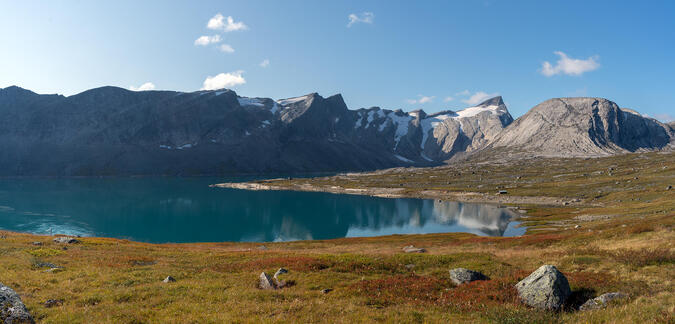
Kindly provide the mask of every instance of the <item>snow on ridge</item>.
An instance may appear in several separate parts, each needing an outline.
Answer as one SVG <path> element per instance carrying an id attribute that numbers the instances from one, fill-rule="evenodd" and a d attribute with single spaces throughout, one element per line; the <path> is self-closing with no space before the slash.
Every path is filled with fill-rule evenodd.
<path id="1" fill-rule="evenodd" d="M 395 157 L 400 160 L 404 162 L 413 163 L 415 162 L 402 156 L 397 154 L 394 154 Z"/>
<path id="2" fill-rule="evenodd" d="M 427 156 L 426 156 L 424 152 L 421 152 L 420 155 L 422 158 L 430 162 L 433 162 L 433 159 L 432 159 Z"/>
<path id="3" fill-rule="evenodd" d="M 496 105 L 492 105 L 490 106 L 478 106 L 466 108 L 457 112 L 456 113 L 457 116 L 452 118 L 462 118 L 471 117 L 483 112 L 488 111 L 486 112 L 494 113 L 498 111 L 500 107 L 500 106 Z"/>
<path id="4" fill-rule="evenodd" d="M 284 106 L 299 102 L 306 100 L 310 97 L 310 95 L 306 95 L 304 96 L 303 96 L 291 98 L 277 100 L 276 102 L 283 106 Z"/>
<path id="5" fill-rule="evenodd" d="M 239 97 L 238 96 L 238 101 L 241 106 L 255 106 L 264 107 L 264 105 L 261 101 L 261 100 L 257 98 Z"/>

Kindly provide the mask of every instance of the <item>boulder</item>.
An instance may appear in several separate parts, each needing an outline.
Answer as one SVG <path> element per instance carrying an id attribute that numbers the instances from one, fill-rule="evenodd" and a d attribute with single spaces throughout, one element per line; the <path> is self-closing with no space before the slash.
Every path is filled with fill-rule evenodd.
<path id="1" fill-rule="evenodd" d="M 262 272 L 259 277 L 259 282 L 258 286 L 260 289 L 267 290 L 273 290 L 277 289 L 277 287 L 275 283 L 269 275 L 268 275 L 264 272 Z"/>
<path id="2" fill-rule="evenodd" d="M 6 324 L 35 323 L 32 317 L 16 292 L 10 288 L 0 283 L 0 323 Z"/>
<path id="3" fill-rule="evenodd" d="M 75 238 L 71 237 L 57 237 L 52 240 L 56 243 L 73 244 L 81 242 Z"/>
<path id="4" fill-rule="evenodd" d="M 321 293 L 326 294 L 330 293 L 333 289 L 329 288 L 325 288 L 327 289 L 323 289 L 322 288 Z"/>
<path id="5" fill-rule="evenodd" d="M 279 268 L 275 273 L 273 277 L 275 280 L 279 280 L 278 276 L 284 274 L 288 273 L 288 270 L 284 268 Z"/>
<path id="6" fill-rule="evenodd" d="M 451 279 L 456 285 L 459 285 L 467 283 L 478 280 L 489 280 L 489 278 L 483 274 L 479 272 L 463 268 L 457 268 L 449 271 Z"/>
<path id="7" fill-rule="evenodd" d="M 571 294 L 571 290 L 567 279 L 554 265 L 543 265 L 521 281 L 515 285 L 521 300 L 528 305 L 536 308 L 550 310 L 560 310 L 567 299 Z"/>
<path id="8" fill-rule="evenodd" d="M 177 282 L 176 281 L 176 279 L 171 276 L 167 276 L 163 281 L 165 283 Z"/>
<path id="9" fill-rule="evenodd" d="M 412 246 L 414 245 L 404 246 L 403 251 L 406 253 L 425 253 L 426 251 L 427 250 L 423 248 L 419 248 Z"/>
<path id="10" fill-rule="evenodd" d="M 627 295 L 623 293 L 619 292 L 615 292 L 611 293 L 607 293 L 592 299 L 590 299 L 583 304 L 578 310 L 584 311 L 605 308 L 607 304 L 613 300 L 622 299 L 627 297 Z"/>

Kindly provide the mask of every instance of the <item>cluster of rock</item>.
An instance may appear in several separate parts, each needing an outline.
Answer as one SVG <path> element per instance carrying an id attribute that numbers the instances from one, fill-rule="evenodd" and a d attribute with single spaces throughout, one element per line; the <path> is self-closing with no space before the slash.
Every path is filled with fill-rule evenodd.
<path id="1" fill-rule="evenodd" d="M 286 286 L 287 282 L 279 279 L 280 275 L 288 273 L 288 270 L 284 268 L 279 268 L 276 272 L 272 278 L 267 273 L 263 272 L 260 274 L 259 279 L 258 288 L 265 290 L 274 290 L 282 288 Z"/>

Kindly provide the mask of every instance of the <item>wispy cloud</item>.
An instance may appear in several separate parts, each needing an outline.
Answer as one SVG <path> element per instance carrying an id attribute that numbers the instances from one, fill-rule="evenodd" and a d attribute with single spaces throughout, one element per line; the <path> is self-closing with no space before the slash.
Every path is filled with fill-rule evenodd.
<path id="1" fill-rule="evenodd" d="M 218 13 L 207 22 L 207 28 L 214 30 L 218 30 L 226 32 L 245 30 L 249 27 L 242 22 L 243 21 L 235 22 L 231 16 L 224 17 L 222 14 Z"/>
<path id="2" fill-rule="evenodd" d="M 270 60 L 268 59 L 264 59 L 263 61 L 259 63 L 259 66 L 263 68 L 265 68 L 269 66 L 270 64 Z"/>
<path id="3" fill-rule="evenodd" d="M 563 74 L 575 76 L 579 76 L 586 72 L 592 71 L 598 69 L 601 65 L 597 62 L 599 58 L 597 55 L 588 58 L 584 60 L 571 58 L 561 51 L 555 51 L 554 54 L 558 55 L 559 59 L 556 63 L 556 65 L 552 65 L 550 62 L 546 61 L 542 63 L 541 73 L 545 76 L 549 77 L 560 74 Z"/>
<path id="4" fill-rule="evenodd" d="M 455 96 L 466 96 L 470 95 L 470 91 L 468 90 L 465 90 L 455 93 Z"/>
<path id="5" fill-rule="evenodd" d="M 225 53 L 233 53 L 236 51 L 228 44 L 223 44 L 219 46 L 219 50 Z"/>
<path id="6" fill-rule="evenodd" d="M 147 82 L 138 87 L 130 86 L 129 89 L 133 91 L 144 91 L 153 90 L 156 88 L 154 84 L 151 82 Z"/>
<path id="7" fill-rule="evenodd" d="M 450 102 L 454 100 L 454 97 L 448 96 L 446 97 L 445 97 L 443 101 L 446 102 Z"/>
<path id="8" fill-rule="evenodd" d="M 353 25 L 357 23 L 363 23 L 372 24 L 374 20 L 375 15 L 371 12 L 363 12 L 359 14 L 357 14 L 353 13 L 348 16 L 349 24 L 348 22 L 347 27 L 351 27 Z"/>
<path id="9" fill-rule="evenodd" d="M 417 99 L 407 99 L 406 102 L 410 104 L 423 104 L 432 102 L 435 97 L 436 96 L 428 96 L 418 95 L 419 98 Z"/>
<path id="10" fill-rule="evenodd" d="M 461 101 L 463 102 L 470 105 L 475 105 L 480 103 L 486 100 L 494 97 L 500 95 L 497 93 L 488 93 L 481 91 L 479 91 L 465 99 Z"/>
<path id="11" fill-rule="evenodd" d="M 239 70 L 233 72 L 225 73 L 221 73 L 215 76 L 208 76 L 203 83 L 201 90 L 215 90 L 224 88 L 228 88 L 247 83 L 242 75 L 245 71 Z"/>
<path id="12" fill-rule="evenodd" d="M 217 43 L 221 41 L 221 39 L 220 35 L 215 35 L 211 36 L 201 36 L 197 39 L 194 41 L 194 45 L 197 46 L 205 46 L 211 44 Z"/>

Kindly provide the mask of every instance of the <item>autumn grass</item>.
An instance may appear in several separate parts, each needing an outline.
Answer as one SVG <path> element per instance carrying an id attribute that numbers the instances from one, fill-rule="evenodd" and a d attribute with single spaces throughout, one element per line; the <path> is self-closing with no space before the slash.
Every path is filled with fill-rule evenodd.
<path id="1" fill-rule="evenodd" d="M 341 179 L 301 179 L 297 181 L 343 181 L 347 186 L 397 186 L 402 178 L 411 196 L 432 187 L 448 190 L 493 192 L 497 187 L 507 188 L 509 194 L 547 196 L 573 203 L 553 205 L 530 204 L 516 206 L 527 211 L 522 220 L 529 227 L 527 236 L 513 238 L 481 237 L 464 233 L 434 234 L 273 243 L 150 244 L 106 238 L 82 238 L 81 243 L 64 246 L 53 242 L 51 237 L 0 231 L 0 282 L 15 289 L 40 323 L 262 323 L 285 322 L 318 323 L 426 323 L 449 322 L 489 323 L 613 323 L 624 322 L 673 323 L 675 310 L 675 269 L 674 254 L 675 190 L 664 190 L 675 181 L 675 160 L 673 154 L 649 153 L 598 159 L 547 160 L 478 167 L 467 165 L 358 176 Z M 553 313 L 528 308 L 519 301 L 513 285 L 542 264 L 554 264 L 568 277 L 573 293 L 563 312 Z M 291 271 L 282 278 L 295 284 L 282 290 L 266 291 L 256 289 L 256 280 L 261 271 L 272 273 L 281 266 Z M 580 312 L 575 309 L 587 299 L 610 291 L 622 291 L 630 296 L 598 311 Z M 492 279 L 455 287 L 447 271 L 460 266 L 483 272 Z M 404 254 L 400 248 L 410 244 L 428 249 L 428 254 Z M 49 268 L 34 266 L 49 263 L 63 267 L 61 272 L 44 272 Z M 43 303 L 48 299 L 61 299 L 64 304 L 49 308 Z M 168 274 L 177 279 L 174 283 L 161 283 Z M 31 243 L 35 241 L 44 242 L 40 247 Z"/>

